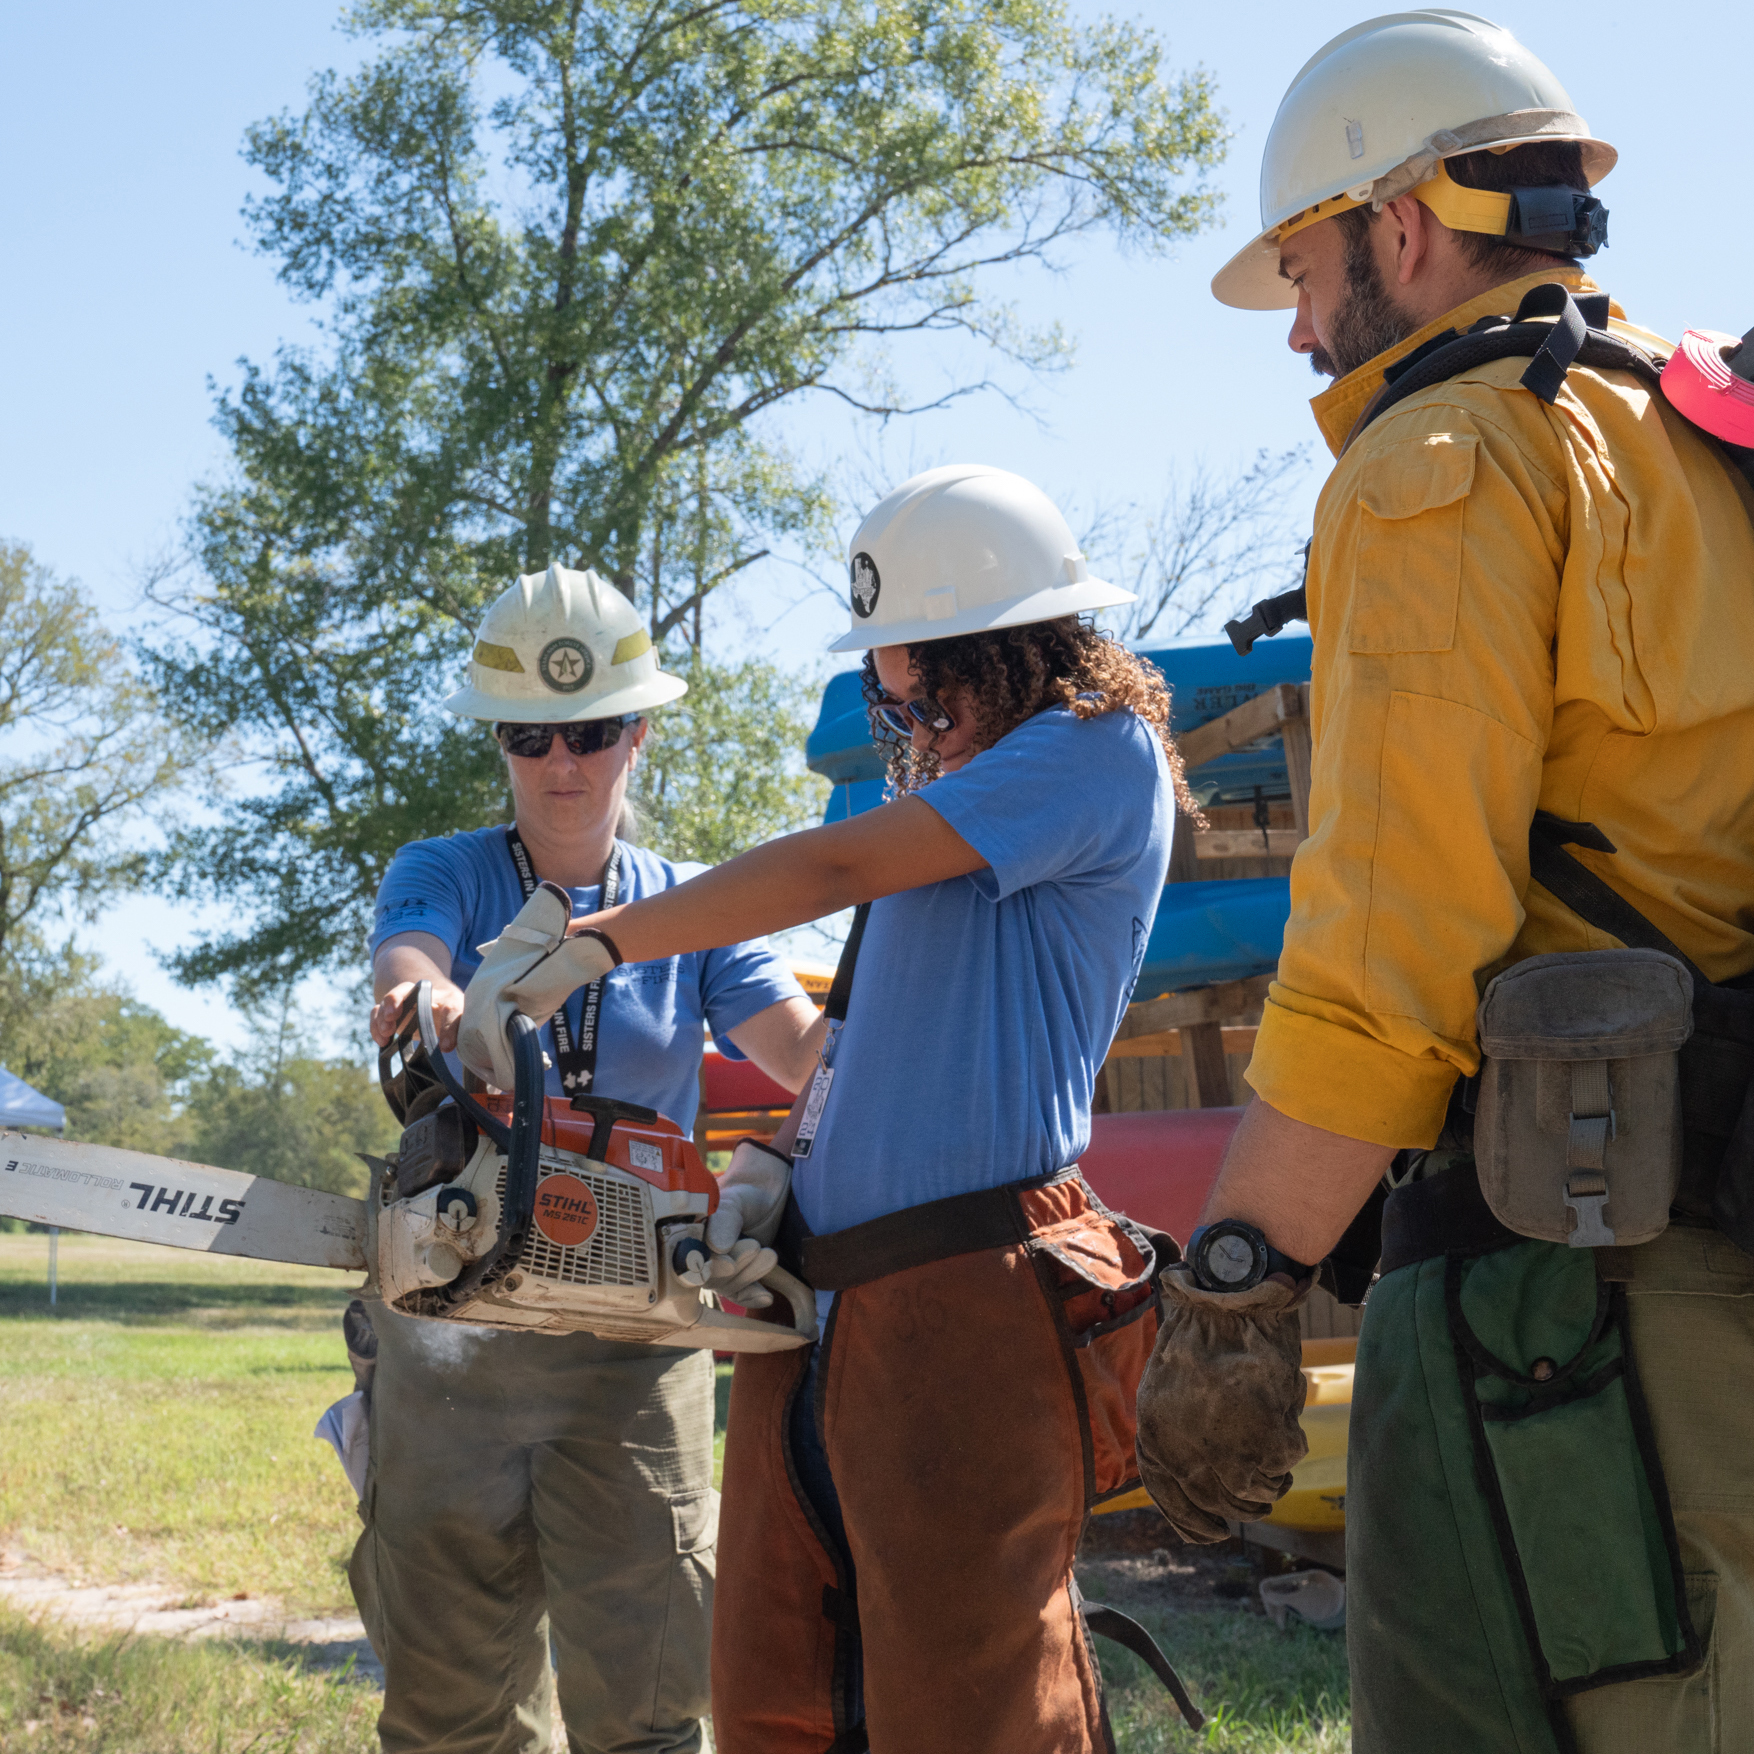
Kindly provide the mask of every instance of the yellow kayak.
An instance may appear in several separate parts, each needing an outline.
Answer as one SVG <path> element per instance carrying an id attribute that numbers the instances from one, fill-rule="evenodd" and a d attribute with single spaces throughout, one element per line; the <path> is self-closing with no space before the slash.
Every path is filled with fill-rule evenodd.
<path id="1" fill-rule="evenodd" d="M 1300 1420 L 1309 1445 L 1308 1454 L 1293 1472 L 1291 1487 L 1265 1520 L 1278 1526 L 1309 1531 L 1335 1531 L 1344 1529 L 1346 1457 L 1357 1338 L 1335 1338 L 1303 1341 L 1302 1365 L 1308 1384 L 1306 1404 Z M 1148 1507 L 1152 1500 L 1141 1488 L 1098 1507 L 1097 1514 Z"/>

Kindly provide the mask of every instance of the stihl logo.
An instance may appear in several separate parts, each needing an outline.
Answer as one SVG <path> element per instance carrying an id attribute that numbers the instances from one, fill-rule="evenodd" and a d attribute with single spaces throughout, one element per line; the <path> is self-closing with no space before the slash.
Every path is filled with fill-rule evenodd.
<path id="1" fill-rule="evenodd" d="M 577 1177 L 555 1172 L 544 1177 L 537 1190 L 534 1217 L 537 1231 L 559 1247 L 575 1247 L 589 1240 L 599 1226 L 598 1203 L 588 1185 Z"/>
<path id="2" fill-rule="evenodd" d="M 236 1199 L 221 1199 L 217 1213 L 213 1210 L 215 1195 L 202 1196 L 191 1190 L 131 1182 L 127 1185 L 140 1194 L 136 1209 L 156 1213 L 163 1211 L 169 1216 L 223 1224 L 236 1224 L 246 1202 Z M 193 1209 L 198 1198 L 203 1201 L 199 1210 Z"/>

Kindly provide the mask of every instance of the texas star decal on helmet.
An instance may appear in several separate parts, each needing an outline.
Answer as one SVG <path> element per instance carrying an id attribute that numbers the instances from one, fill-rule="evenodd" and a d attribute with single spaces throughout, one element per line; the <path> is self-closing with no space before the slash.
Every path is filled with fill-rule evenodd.
<path id="1" fill-rule="evenodd" d="M 550 688 L 562 693 L 576 693 L 588 686 L 595 668 L 589 648 L 571 636 L 551 640 L 543 649 L 538 661 L 539 673 Z"/>
<path id="2" fill-rule="evenodd" d="M 574 571 L 553 565 L 543 573 L 523 575 L 493 603 L 482 620 L 471 657 L 469 684 L 442 702 L 455 715 L 505 723 L 571 722 L 636 714 L 674 700 L 686 692 L 686 682 L 659 669 L 656 648 L 637 610 L 620 591 L 591 571 Z"/>
<path id="3" fill-rule="evenodd" d="M 876 606 L 881 588 L 881 580 L 875 563 L 868 554 L 861 552 L 853 556 L 850 567 L 851 581 L 851 601 L 854 614 L 863 619 L 869 618 Z"/>
<path id="4" fill-rule="evenodd" d="M 1053 619 L 1134 601 L 1134 594 L 1093 577 L 1065 518 L 1042 491 L 1021 476 L 987 465 L 951 465 L 924 472 L 896 487 L 865 517 L 849 549 L 851 628 L 829 650 L 844 651 L 924 641 Z"/>

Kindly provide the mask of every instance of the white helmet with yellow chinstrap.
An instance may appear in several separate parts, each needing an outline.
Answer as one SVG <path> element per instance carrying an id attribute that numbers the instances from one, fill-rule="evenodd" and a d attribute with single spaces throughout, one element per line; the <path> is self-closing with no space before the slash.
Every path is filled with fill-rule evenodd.
<path id="1" fill-rule="evenodd" d="M 445 699 L 442 705 L 455 715 L 507 723 L 562 723 L 637 714 L 679 698 L 688 690 L 684 680 L 659 670 L 656 650 L 637 610 L 620 591 L 590 570 L 576 572 L 552 564 L 545 573 L 524 575 L 495 601 L 482 621 L 471 656 L 469 685 Z"/>
<path id="2" fill-rule="evenodd" d="M 1297 292 L 1279 273 L 1280 245 L 1299 229 L 1345 211 L 1412 194 L 1449 228 L 1498 235 L 1559 255 L 1586 255 L 1593 247 L 1583 191 L 1555 217 L 1557 190 L 1529 191 L 1531 212 L 1520 212 L 1506 193 L 1461 187 L 1448 176 L 1442 161 L 1461 154 L 1549 141 L 1577 141 L 1585 179 L 1593 187 L 1617 162 L 1614 148 L 1595 137 L 1552 72 L 1508 31 L 1477 15 L 1442 8 L 1391 14 L 1366 21 L 1328 42 L 1298 72 L 1280 105 L 1264 147 L 1260 186 L 1262 231 L 1217 274 L 1211 288 L 1221 303 L 1247 309 L 1282 309 L 1297 304 Z"/>

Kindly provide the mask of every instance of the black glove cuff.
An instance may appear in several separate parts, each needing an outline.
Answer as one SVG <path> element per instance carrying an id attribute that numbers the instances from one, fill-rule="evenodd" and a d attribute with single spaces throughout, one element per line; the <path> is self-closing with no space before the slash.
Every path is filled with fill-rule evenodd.
<path id="1" fill-rule="evenodd" d="M 596 927 L 586 926 L 571 935 L 578 937 L 589 937 L 599 942 L 611 956 L 614 966 L 619 967 L 623 965 L 624 959 L 612 938 L 604 931 Z"/>

